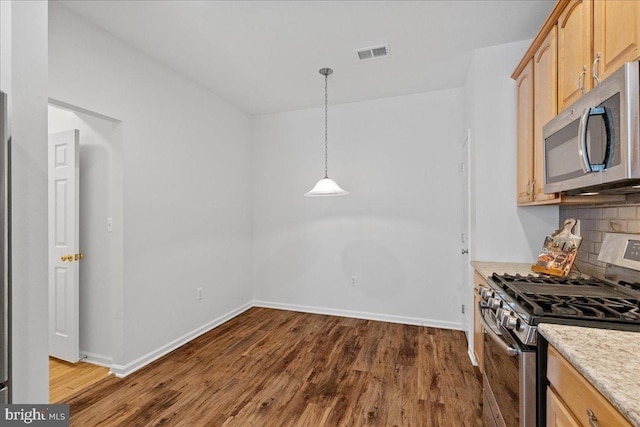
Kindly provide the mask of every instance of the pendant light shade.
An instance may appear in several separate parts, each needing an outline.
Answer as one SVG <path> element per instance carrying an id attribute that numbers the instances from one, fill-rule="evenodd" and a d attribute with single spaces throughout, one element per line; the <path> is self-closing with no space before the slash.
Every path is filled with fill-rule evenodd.
<path id="1" fill-rule="evenodd" d="M 344 195 L 349 194 L 348 192 L 339 187 L 337 183 L 333 180 L 327 177 L 325 177 L 317 182 L 313 189 L 305 194 L 305 196 L 321 196 L 340 195 Z"/>
<path id="2" fill-rule="evenodd" d="M 328 169 L 328 125 L 327 127 L 328 119 L 328 92 L 327 88 L 328 76 L 334 71 L 329 68 L 322 68 L 318 72 L 325 77 L 325 173 L 324 177 L 318 181 L 311 191 L 307 192 L 304 196 L 330 196 L 345 195 L 349 193 L 341 188 L 335 181 L 329 178 L 327 173 Z"/>

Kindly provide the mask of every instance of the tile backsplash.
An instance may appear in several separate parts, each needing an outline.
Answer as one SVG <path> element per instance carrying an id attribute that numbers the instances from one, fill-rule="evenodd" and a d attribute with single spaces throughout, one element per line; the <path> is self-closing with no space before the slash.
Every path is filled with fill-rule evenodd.
<path id="1" fill-rule="evenodd" d="M 631 205 L 593 206 L 584 207 L 580 206 L 561 206 L 559 213 L 561 225 L 568 218 L 574 218 L 580 221 L 580 233 L 583 238 L 573 269 L 578 272 L 601 278 L 604 276 L 605 264 L 597 260 L 603 238 L 605 232 L 640 233 L 640 203 Z"/>

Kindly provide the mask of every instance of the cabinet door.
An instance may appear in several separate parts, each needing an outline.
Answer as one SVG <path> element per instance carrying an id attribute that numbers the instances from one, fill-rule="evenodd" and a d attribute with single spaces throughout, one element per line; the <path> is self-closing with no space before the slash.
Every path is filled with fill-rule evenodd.
<path id="1" fill-rule="evenodd" d="M 596 69 L 601 80 L 607 77 L 626 62 L 634 61 L 640 57 L 640 1 L 632 0 L 594 0 L 593 19 L 594 43 L 593 52 L 595 58 L 599 53 L 600 57 Z"/>
<path id="2" fill-rule="evenodd" d="M 483 330 L 482 325 L 480 319 L 480 314 L 479 305 L 482 300 L 480 296 L 476 293 L 474 297 L 474 354 L 478 363 L 478 366 L 481 372 L 483 372 Z"/>
<path id="3" fill-rule="evenodd" d="M 480 319 L 480 312 L 479 305 L 482 301 L 481 297 L 477 292 L 480 285 L 484 285 L 487 287 L 485 279 L 476 271 L 474 274 L 474 314 L 473 345 L 474 355 L 478 363 L 479 368 L 482 373 L 483 369 L 483 328 Z"/>
<path id="4" fill-rule="evenodd" d="M 546 423 L 547 427 L 581 427 L 581 425 L 573 416 L 570 411 L 549 387 L 547 389 L 547 405 L 546 412 L 547 421 Z"/>
<path id="5" fill-rule="evenodd" d="M 552 390 L 580 425 L 588 426 L 593 425 L 593 421 L 597 419 L 600 426 L 632 427 L 631 425 L 621 413 L 566 359 L 551 344 L 547 351 L 547 377 Z"/>
<path id="6" fill-rule="evenodd" d="M 533 151 L 534 165 L 533 192 L 535 201 L 542 201 L 556 198 L 556 194 L 544 194 L 544 160 L 543 127 L 546 123 L 556 116 L 557 112 L 557 52 L 556 35 L 557 29 L 555 25 L 548 34 L 534 56 L 534 98 L 535 102 Z"/>
<path id="7" fill-rule="evenodd" d="M 579 85 L 583 86 L 585 91 L 589 91 L 591 87 L 591 53 L 592 35 L 591 30 L 592 4 L 591 0 L 572 0 L 560 16 L 558 22 L 558 111 L 562 111 L 581 96 L 582 92 Z"/>
<path id="8" fill-rule="evenodd" d="M 531 60 L 516 79 L 517 85 L 517 203 L 527 203 L 533 200 L 533 195 L 531 191 L 531 186 L 533 179 L 533 109 L 534 105 L 533 92 L 533 60 Z"/>

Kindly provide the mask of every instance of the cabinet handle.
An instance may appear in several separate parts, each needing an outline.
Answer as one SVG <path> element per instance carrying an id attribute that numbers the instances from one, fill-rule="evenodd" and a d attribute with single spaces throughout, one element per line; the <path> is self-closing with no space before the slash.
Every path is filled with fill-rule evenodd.
<path id="1" fill-rule="evenodd" d="M 582 94 L 586 93 L 585 92 L 584 82 L 584 78 L 586 74 L 586 65 L 583 65 L 583 69 L 578 78 L 578 86 Z"/>
<path id="2" fill-rule="evenodd" d="M 594 413 L 591 409 L 587 409 L 587 414 L 589 418 L 589 426 L 592 427 L 599 427 L 599 424 L 597 418 Z"/>
<path id="3" fill-rule="evenodd" d="M 599 67 L 600 57 L 600 52 L 598 52 L 592 66 L 592 76 L 595 80 L 596 82 L 596 86 L 600 84 L 600 79 L 597 72 L 596 71 L 596 67 L 600 68 Z"/>
<path id="4" fill-rule="evenodd" d="M 529 180 L 526 185 L 526 195 L 529 196 L 531 195 L 530 188 L 531 183 Z"/>
<path id="5" fill-rule="evenodd" d="M 536 183 L 537 183 L 535 179 L 532 183 L 532 193 L 535 200 L 536 194 Z"/>

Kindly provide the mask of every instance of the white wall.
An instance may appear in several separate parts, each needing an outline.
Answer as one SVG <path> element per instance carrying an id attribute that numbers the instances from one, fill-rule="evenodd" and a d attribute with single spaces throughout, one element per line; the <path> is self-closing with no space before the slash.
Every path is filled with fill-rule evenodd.
<path id="1" fill-rule="evenodd" d="M 124 243 L 124 266 L 122 299 L 116 302 L 116 328 L 122 332 L 121 349 L 114 351 L 114 362 L 123 373 L 135 368 L 143 359 L 155 356 L 183 337 L 246 305 L 251 299 L 251 181 L 250 158 L 251 121 L 249 116 L 206 90 L 154 61 L 54 2 L 50 7 L 49 96 L 54 99 L 120 120 L 122 124 L 123 192 L 123 223 L 113 227 L 123 227 Z M 203 288 L 203 300 L 196 300 L 196 288 Z M 118 303 L 122 306 L 122 315 L 118 314 Z"/>
<path id="2" fill-rule="evenodd" d="M 113 360 L 114 332 L 113 296 L 115 284 L 118 277 L 117 267 L 121 258 L 122 244 L 113 233 L 107 231 L 107 217 L 114 218 L 112 195 L 122 199 L 121 189 L 114 188 L 114 151 L 118 153 L 119 143 L 113 130 L 121 124 L 102 118 L 50 105 L 48 111 L 48 126 L 49 134 L 78 128 L 80 137 L 79 154 L 79 199 L 80 209 L 79 234 L 80 250 L 85 256 L 79 265 L 80 309 L 80 353 L 90 361 L 111 365 Z M 114 221 L 121 224 L 122 218 L 116 216 Z"/>
<path id="3" fill-rule="evenodd" d="M 12 161 L 12 268 L 13 291 L 12 296 L 12 390 L 14 403 L 48 403 L 48 357 L 47 238 L 47 23 L 47 2 L 1 1 L 0 7 L 0 90 L 9 94 L 11 128 L 13 148 Z"/>
<path id="4" fill-rule="evenodd" d="M 329 175 L 351 194 L 343 197 L 311 198 L 303 196 L 324 174 L 324 107 L 256 117 L 254 123 L 253 183 L 254 216 L 254 295 L 259 304 L 297 309 L 460 328 L 459 301 L 459 271 L 450 267 L 459 265 L 460 204 L 458 170 L 463 129 L 463 96 L 461 88 L 329 107 Z M 350 285 L 351 276 L 356 276 L 357 288 Z M 319 78 L 318 89 L 322 93 L 322 82 Z"/>
<path id="5" fill-rule="evenodd" d="M 472 209 L 474 241 L 472 259 L 521 262 L 534 262 L 546 235 L 558 227 L 558 206 L 516 207 L 516 85 L 510 76 L 530 44 L 530 40 L 476 50 L 474 54 L 465 86 L 465 107 L 467 127 L 471 127 L 471 176 Z"/>
<path id="6" fill-rule="evenodd" d="M 482 261 L 534 262 L 546 236 L 558 227 L 558 206 L 516 207 L 516 83 L 509 77 L 529 46 L 529 40 L 475 50 L 465 84 L 465 126 L 471 129 L 471 162 L 470 166 L 471 202 L 470 212 L 471 234 L 470 259 Z M 467 304 L 473 304 L 471 289 L 468 290 Z"/>

